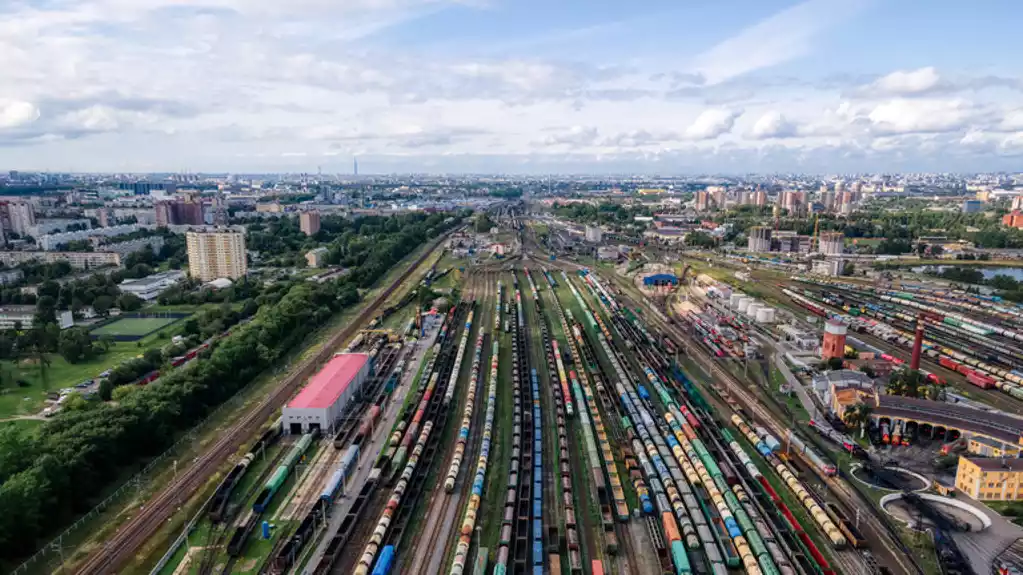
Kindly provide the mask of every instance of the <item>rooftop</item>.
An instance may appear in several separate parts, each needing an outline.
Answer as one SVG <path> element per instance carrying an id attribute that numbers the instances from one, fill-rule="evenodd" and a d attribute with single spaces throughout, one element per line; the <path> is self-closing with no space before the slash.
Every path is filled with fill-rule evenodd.
<path id="1" fill-rule="evenodd" d="M 978 466 L 983 471 L 1010 471 L 1014 472 L 1023 471 L 1023 459 L 1011 458 L 984 458 L 964 457 L 962 458 Z"/>
<path id="2" fill-rule="evenodd" d="M 286 406 L 293 408 L 326 408 L 333 404 L 347 389 L 358 373 L 369 360 L 369 355 L 361 353 L 338 354 L 328 362 Z"/>
<path id="3" fill-rule="evenodd" d="M 873 389 L 874 385 L 872 379 L 863 372 L 854 370 L 842 369 L 824 372 L 814 377 L 814 384 L 816 385 L 820 382 L 825 382 L 828 386 L 833 385 L 840 387 L 860 387 Z"/>

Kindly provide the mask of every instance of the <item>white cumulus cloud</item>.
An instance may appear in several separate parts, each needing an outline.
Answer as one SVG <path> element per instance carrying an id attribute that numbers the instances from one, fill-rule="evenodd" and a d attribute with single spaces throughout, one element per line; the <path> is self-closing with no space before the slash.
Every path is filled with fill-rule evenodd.
<path id="1" fill-rule="evenodd" d="M 719 108 L 704 110 L 686 130 L 685 134 L 687 138 L 697 140 L 707 140 L 716 138 L 731 131 L 737 118 L 741 115 L 741 111 Z"/>
<path id="2" fill-rule="evenodd" d="M 899 98 L 887 101 L 877 105 L 867 116 L 875 132 L 882 134 L 897 134 L 958 131 L 965 128 L 980 114 L 974 106 L 963 100 L 941 100 L 935 99 L 927 100 Z"/>
<path id="3" fill-rule="evenodd" d="M 796 135 L 796 126 L 791 122 L 782 114 L 775 110 L 771 110 L 760 117 L 753 126 L 748 135 L 754 139 L 784 138 L 791 137 Z"/>
<path id="4" fill-rule="evenodd" d="M 30 102 L 14 100 L 0 100 L 0 129 L 12 128 L 31 123 L 38 119 L 40 115 L 39 109 L 35 105 Z"/>
<path id="5" fill-rule="evenodd" d="M 873 83 L 873 88 L 891 95 L 912 95 L 926 93 L 940 86 L 941 78 L 937 71 L 934 67 L 925 67 L 916 70 L 906 71 L 896 71 L 882 77 Z"/>

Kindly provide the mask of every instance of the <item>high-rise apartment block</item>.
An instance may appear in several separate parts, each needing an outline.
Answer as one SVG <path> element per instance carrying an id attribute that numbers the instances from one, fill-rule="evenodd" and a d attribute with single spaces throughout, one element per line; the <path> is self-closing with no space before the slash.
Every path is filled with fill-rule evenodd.
<path id="1" fill-rule="evenodd" d="M 819 252 L 825 255 L 842 255 L 844 250 L 844 234 L 841 232 L 821 232 L 819 242 Z"/>
<path id="2" fill-rule="evenodd" d="M 752 252 L 769 252 L 771 248 L 772 232 L 771 228 L 767 227 L 753 227 L 749 229 L 748 240 L 748 250 Z"/>
<path id="3" fill-rule="evenodd" d="M 309 211 L 300 213 L 300 228 L 303 233 L 308 236 L 314 236 L 320 229 L 320 213 L 313 211 Z"/>
<path id="4" fill-rule="evenodd" d="M 32 204 L 27 202 L 0 202 L 0 226 L 4 233 L 15 233 L 21 236 L 30 235 L 30 230 L 36 223 L 34 208 Z"/>
<path id="5" fill-rule="evenodd" d="M 226 229 L 209 232 L 187 232 L 186 241 L 190 276 L 205 282 L 220 278 L 236 279 L 245 276 L 247 269 L 245 239 L 240 231 Z"/>
<path id="6" fill-rule="evenodd" d="M 205 225 L 203 207 L 200 199 L 195 196 L 188 196 L 184 198 L 178 198 L 173 200 L 156 202 L 155 208 L 157 225 L 163 227 L 171 225 Z"/>
<path id="7" fill-rule="evenodd" d="M 696 211 L 706 211 L 710 208 L 711 197 L 710 193 L 706 191 L 697 191 L 695 196 L 696 204 Z"/>

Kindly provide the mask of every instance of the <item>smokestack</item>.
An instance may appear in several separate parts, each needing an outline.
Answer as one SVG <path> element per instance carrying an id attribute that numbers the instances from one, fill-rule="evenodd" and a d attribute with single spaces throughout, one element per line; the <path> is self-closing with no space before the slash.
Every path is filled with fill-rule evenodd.
<path id="1" fill-rule="evenodd" d="M 924 332 L 924 318 L 923 314 L 919 314 L 917 321 L 915 336 L 913 347 L 910 367 L 914 370 L 919 370 L 922 343 Z"/>

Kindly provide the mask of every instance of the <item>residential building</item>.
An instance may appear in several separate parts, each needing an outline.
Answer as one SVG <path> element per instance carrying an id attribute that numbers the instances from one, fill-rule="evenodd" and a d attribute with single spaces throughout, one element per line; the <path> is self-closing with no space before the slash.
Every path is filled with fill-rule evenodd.
<path id="1" fill-rule="evenodd" d="M 4 270 L 0 271 L 0 285 L 9 285 L 17 282 L 24 278 L 24 272 L 19 269 L 11 269 L 9 270 Z"/>
<path id="2" fill-rule="evenodd" d="M 156 202 L 155 207 L 156 222 L 158 226 L 165 227 L 176 225 L 186 225 L 199 226 L 205 224 L 203 206 L 200 199 L 194 193 L 181 198 Z"/>
<path id="3" fill-rule="evenodd" d="M 320 213 L 313 211 L 308 211 L 300 213 L 300 230 L 308 236 L 314 236 L 320 229 Z"/>
<path id="4" fill-rule="evenodd" d="M 100 249 L 107 252 L 115 252 L 124 255 L 142 250 L 149 246 L 155 254 L 162 249 L 165 239 L 161 236 L 151 236 L 149 237 L 141 238 L 102 245 Z"/>
<path id="5" fill-rule="evenodd" d="M 772 230 L 768 227 L 758 226 L 750 228 L 748 238 L 748 251 L 755 252 L 769 252 L 771 247 L 772 235 Z"/>
<path id="6" fill-rule="evenodd" d="M 0 263 L 12 267 L 25 262 L 35 261 L 45 263 L 53 263 L 59 261 L 68 261 L 72 268 L 79 269 L 92 269 L 100 267 L 121 265 L 121 255 L 114 252 L 64 252 L 42 251 L 0 251 Z"/>
<path id="7" fill-rule="evenodd" d="M 247 266 L 244 234 L 232 229 L 225 229 L 209 232 L 187 232 L 186 241 L 189 263 L 189 272 L 191 276 L 205 282 L 220 278 L 238 279 L 246 274 Z"/>
<path id="8" fill-rule="evenodd" d="M 36 224 L 34 209 L 33 205 L 27 202 L 4 202 L 0 204 L 0 224 L 6 233 L 15 233 L 20 236 L 31 235 L 30 231 Z"/>
<path id="9" fill-rule="evenodd" d="M 1023 195 L 1018 195 L 1013 198 L 1011 205 L 1012 211 L 1023 210 Z"/>
<path id="10" fill-rule="evenodd" d="M 36 306 L 28 305 L 9 305 L 7 306 L 0 306 L 0 330 L 8 330 L 20 325 L 22 329 L 31 329 L 36 312 Z M 56 312 L 57 323 L 61 329 L 66 329 L 74 325 L 72 311 L 66 310 Z"/>
<path id="11" fill-rule="evenodd" d="M 123 293 L 131 293 L 147 301 L 154 299 L 161 293 L 186 277 L 185 272 L 180 270 L 169 270 L 167 271 L 158 273 L 142 278 L 125 280 L 118 285 Z"/>
<path id="12" fill-rule="evenodd" d="M 257 213 L 284 213 L 284 207 L 278 202 L 273 202 L 271 203 L 261 203 L 256 205 L 256 209 Z"/>
<path id="13" fill-rule="evenodd" d="M 723 189 L 719 189 L 711 193 L 713 201 L 715 207 L 720 210 L 724 210 L 726 206 L 726 191 Z"/>
<path id="14" fill-rule="evenodd" d="M 767 193 L 762 190 L 756 190 L 753 195 L 753 204 L 759 206 L 763 206 L 767 205 Z"/>
<path id="15" fill-rule="evenodd" d="M 956 474 L 955 487 L 977 500 L 990 501 L 1016 500 L 1023 498 L 1023 459 L 1011 458 L 987 458 L 960 456 Z"/>
<path id="16" fill-rule="evenodd" d="M 1010 214 L 1003 216 L 1002 221 L 1003 225 L 1015 228 L 1023 228 L 1023 212 L 1014 209 Z"/>
<path id="17" fill-rule="evenodd" d="M 56 233 L 65 232 L 68 228 L 73 226 L 80 227 L 87 230 L 91 228 L 91 221 L 88 219 L 48 219 L 44 220 L 39 220 L 27 230 L 27 234 L 35 238 Z"/>
<path id="18" fill-rule="evenodd" d="M 305 255 L 308 267 L 313 268 L 319 268 L 324 267 L 326 258 L 329 250 L 325 247 L 320 247 L 307 252 Z"/>
<path id="19" fill-rule="evenodd" d="M 710 208 L 711 196 L 710 192 L 704 191 L 697 191 L 695 196 L 696 210 L 699 211 L 706 211 Z"/>
<path id="20" fill-rule="evenodd" d="M 99 241 L 99 238 L 116 236 L 135 232 L 140 230 L 140 226 L 133 224 L 103 228 L 88 229 L 79 231 L 57 233 L 36 237 L 36 244 L 44 250 L 51 251 L 59 249 L 61 245 L 72 241 L 87 240 Z"/>
<path id="21" fill-rule="evenodd" d="M 983 202 L 979 200 L 974 199 L 972 200 L 965 200 L 962 204 L 962 213 L 977 213 L 981 211 L 983 207 Z"/>
<path id="22" fill-rule="evenodd" d="M 842 255 L 844 251 L 844 234 L 841 232 L 821 232 L 819 238 L 819 252 L 825 255 Z"/>
<path id="23" fill-rule="evenodd" d="M 113 221 L 111 210 L 108 208 L 101 208 L 96 210 L 96 214 L 98 222 L 101 227 L 110 227 Z"/>

